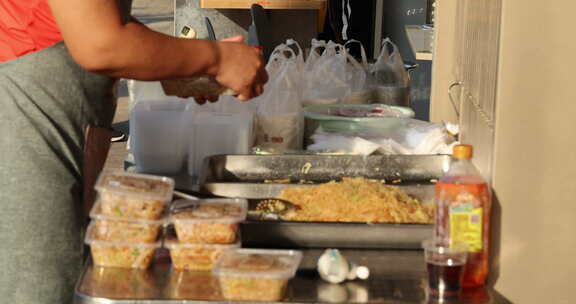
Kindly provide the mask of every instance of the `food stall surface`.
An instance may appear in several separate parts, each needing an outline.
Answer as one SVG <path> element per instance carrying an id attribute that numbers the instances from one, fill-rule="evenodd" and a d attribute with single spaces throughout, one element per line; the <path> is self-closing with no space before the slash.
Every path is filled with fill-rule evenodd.
<path id="1" fill-rule="evenodd" d="M 425 268 L 422 250 L 368 250 L 346 249 L 340 251 L 350 261 L 370 268 L 371 275 L 366 281 L 359 280 L 349 281 L 339 284 L 331 284 L 321 280 L 316 271 L 316 263 L 323 250 L 319 249 L 305 249 L 303 259 L 296 277 L 289 282 L 285 298 L 281 303 L 435 303 L 427 298 Z M 217 278 L 207 272 L 177 271 L 172 269 L 167 251 L 159 251 L 150 270 L 136 270 L 94 266 L 90 261 L 78 282 L 75 292 L 75 304 L 113 304 L 117 303 L 128 304 L 209 303 L 230 303 L 221 296 Z M 496 291 L 489 287 L 463 293 L 459 299 L 449 301 L 445 303 L 511 303 Z"/>

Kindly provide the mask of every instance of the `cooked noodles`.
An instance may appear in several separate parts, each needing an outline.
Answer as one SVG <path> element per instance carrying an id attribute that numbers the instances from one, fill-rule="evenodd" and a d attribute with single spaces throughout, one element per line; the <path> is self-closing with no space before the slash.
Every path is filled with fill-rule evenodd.
<path id="1" fill-rule="evenodd" d="M 278 198 L 289 201 L 301 207 L 298 211 L 290 215 L 288 219 L 296 221 L 320 221 L 343 222 L 361 222 L 376 223 L 380 222 L 399 223 L 431 223 L 433 219 L 433 208 L 431 204 L 422 204 L 418 200 L 407 195 L 400 187 L 385 185 L 380 181 L 358 177 L 356 178 L 344 178 L 342 182 L 332 181 L 321 185 L 309 187 L 292 187 L 284 189 Z"/>

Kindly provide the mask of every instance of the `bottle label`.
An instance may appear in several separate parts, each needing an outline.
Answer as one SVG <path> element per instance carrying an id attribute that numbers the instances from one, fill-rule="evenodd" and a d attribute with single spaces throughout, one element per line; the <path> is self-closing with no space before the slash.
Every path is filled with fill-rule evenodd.
<path id="1" fill-rule="evenodd" d="M 479 205 L 473 201 L 467 202 L 460 202 L 449 207 L 450 239 L 467 243 L 470 252 L 478 252 L 482 250 L 482 225 L 483 221 L 482 217 L 483 213 L 483 207 L 474 207 Z"/>

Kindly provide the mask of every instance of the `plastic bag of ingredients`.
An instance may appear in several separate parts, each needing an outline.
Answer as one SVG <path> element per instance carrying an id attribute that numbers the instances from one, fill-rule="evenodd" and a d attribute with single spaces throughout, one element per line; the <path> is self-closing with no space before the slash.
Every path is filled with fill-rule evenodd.
<path id="1" fill-rule="evenodd" d="M 439 123 L 434 123 L 411 119 L 405 119 L 403 123 L 393 128 L 377 128 L 358 131 L 332 133 L 326 132 L 320 128 L 312 135 L 314 143 L 308 146 L 306 150 L 318 152 L 344 152 L 363 155 L 378 154 L 393 154 L 414 155 L 437 154 L 449 154 L 452 148 L 458 142 L 447 132 L 445 124 Z"/>
<path id="2" fill-rule="evenodd" d="M 236 95 L 235 91 L 229 88 L 223 86 L 212 77 L 206 76 L 196 76 L 194 77 L 189 77 L 174 79 L 167 79 L 160 81 L 162 87 L 165 94 L 169 96 L 188 97 L 193 97 L 193 98 L 209 96 L 228 95 Z M 192 30 L 189 36 L 180 35 L 180 37 L 192 38 L 196 38 L 196 32 Z"/>
<path id="3" fill-rule="evenodd" d="M 256 147 L 273 150 L 281 153 L 288 150 L 302 150 L 302 144 L 304 124 L 301 102 L 301 75 L 304 63 L 299 49 L 298 56 L 289 45 L 298 45 L 293 41 L 289 40 L 286 44 L 282 44 L 276 47 L 271 56 L 266 68 L 269 74 L 269 80 L 264 89 L 264 93 L 253 101 L 258 103 L 258 109 L 256 119 Z"/>
<path id="4" fill-rule="evenodd" d="M 397 47 L 389 38 L 383 39 L 381 52 L 377 60 L 371 67 L 370 71 L 373 77 L 376 86 L 385 86 L 404 87 L 408 86 L 409 77 L 407 72 L 405 69 L 403 60 Z"/>
<path id="5" fill-rule="evenodd" d="M 328 104 L 339 103 L 341 97 L 351 94 L 348 72 L 348 54 L 346 50 L 342 45 L 330 41 L 324 45 L 318 42 L 313 45 L 310 53 L 312 54 L 308 59 L 306 63 L 305 73 L 303 75 L 303 105 Z M 325 49 L 318 58 L 316 53 L 321 48 Z"/>
<path id="6" fill-rule="evenodd" d="M 372 88 L 368 82 L 368 64 L 365 50 L 361 42 L 357 40 L 349 40 L 344 45 L 348 54 L 348 60 L 346 74 L 348 84 L 350 88 L 350 94 L 346 96 L 342 99 L 342 103 L 347 104 L 369 104 L 372 98 Z M 361 55 L 361 62 L 358 62 L 354 57 L 349 54 L 348 46 L 352 44 L 359 44 Z"/>
<path id="7" fill-rule="evenodd" d="M 266 67 L 267 72 L 270 79 L 274 78 L 283 68 L 285 63 L 286 63 L 286 59 L 290 58 L 291 60 L 292 68 L 297 70 L 300 72 L 305 68 L 304 57 L 303 51 L 300 46 L 295 40 L 291 39 L 287 39 L 285 43 L 280 45 L 275 48 L 270 57 Z"/>
<path id="8" fill-rule="evenodd" d="M 381 103 L 390 105 L 409 106 L 409 76 L 404 66 L 404 63 L 397 47 L 388 37 L 382 41 L 382 50 L 377 60 L 370 68 L 370 73 L 373 90 L 373 99 L 375 103 Z"/>
<path id="9" fill-rule="evenodd" d="M 322 40 L 311 39 L 311 47 L 307 58 L 306 59 L 304 67 L 304 73 L 307 73 L 313 69 L 316 62 L 322 55 L 326 47 L 326 41 Z"/>

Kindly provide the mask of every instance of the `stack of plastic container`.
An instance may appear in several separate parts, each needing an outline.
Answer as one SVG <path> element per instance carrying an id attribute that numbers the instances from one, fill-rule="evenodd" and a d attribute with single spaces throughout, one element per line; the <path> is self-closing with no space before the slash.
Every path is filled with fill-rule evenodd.
<path id="1" fill-rule="evenodd" d="M 254 143 L 253 130 L 253 126 L 254 118 L 252 113 L 199 112 L 192 115 L 191 120 L 191 131 L 192 137 L 189 141 L 188 156 L 188 171 L 189 175 L 197 178 L 201 172 L 203 163 L 206 157 L 219 154 L 249 154 Z"/>
<path id="2" fill-rule="evenodd" d="M 148 268 L 154 256 L 156 249 L 161 246 L 161 231 L 166 219 L 166 206 L 171 200 L 174 188 L 174 179 L 149 175 L 118 172 L 104 172 L 100 176 L 95 188 L 98 192 L 98 200 L 92 209 L 90 215 L 92 219 L 87 231 L 85 242 L 90 245 L 94 264 L 98 266 L 133 268 Z"/>
<path id="3" fill-rule="evenodd" d="M 192 104 L 188 101 L 177 99 L 164 99 L 160 100 L 146 100 L 140 101 L 134 105 L 130 112 L 130 128 L 131 138 L 130 149 L 133 155 L 138 172 L 144 173 L 163 174 L 177 174 L 182 170 L 188 146 L 187 122 L 192 112 Z"/>
<path id="4" fill-rule="evenodd" d="M 247 199 L 205 199 L 203 200 L 179 200 L 174 202 L 171 208 L 169 220 L 175 231 L 175 235 L 167 235 L 164 246 L 170 250 L 173 267 L 178 270 L 186 270 L 207 271 L 212 269 L 216 261 L 227 251 L 240 247 L 241 243 L 239 232 L 239 224 L 246 218 L 247 210 Z"/>

